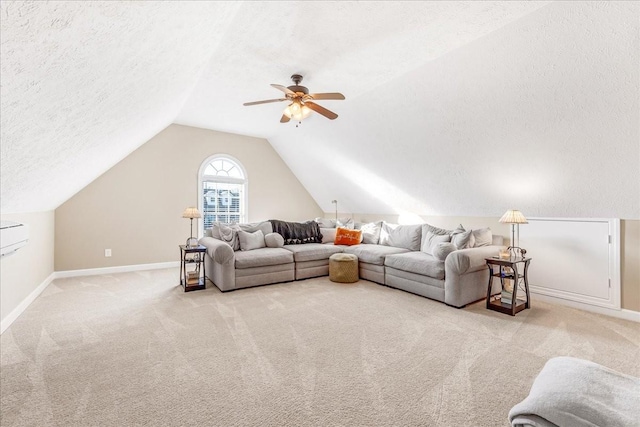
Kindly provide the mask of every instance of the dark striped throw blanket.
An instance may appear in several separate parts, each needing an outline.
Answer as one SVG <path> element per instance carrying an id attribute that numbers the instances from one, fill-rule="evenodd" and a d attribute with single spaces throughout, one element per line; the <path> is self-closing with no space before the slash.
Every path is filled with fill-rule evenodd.
<path id="1" fill-rule="evenodd" d="M 318 222 L 313 221 L 309 221 L 302 223 L 281 221 L 279 220 L 268 220 L 272 223 L 273 232 L 282 235 L 285 244 L 322 243 L 322 236 Z"/>

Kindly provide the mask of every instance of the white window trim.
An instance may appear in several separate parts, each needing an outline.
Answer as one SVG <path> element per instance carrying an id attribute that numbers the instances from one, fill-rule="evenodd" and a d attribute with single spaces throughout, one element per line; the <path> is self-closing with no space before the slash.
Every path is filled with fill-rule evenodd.
<path id="1" fill-rule="evenodd" d="M 244 184 L 243 198 L 244 208 L 244 213 L 245 221 L 248 222 L 249 212 L 249 200 L 248 196 L 249 190 L 249 180 L 247 172 L 244 166 L 239 160 L 232 156 L 224 153 L 221 153 L 212 155 L 205 159 L 201 164 L 198 171 L 197 193 L 198 205 L 198 210 L 202 213 L 202 217 L 197 221 L 197 235 L 201 237 L 204 235 L 204 210 L 202 196 L 201 194 L 203 182 L 208 181 L 214 181 L 226 183 L 231 183 Z M 235 163 L 237 167 L 239 167 L 245 179 L 215 175 L 204 175 L 204 172 L 209 164 L 218 159 L 228 159 Z M 205 179 L 206 177 L 210 177 L 210 179 Z"/>

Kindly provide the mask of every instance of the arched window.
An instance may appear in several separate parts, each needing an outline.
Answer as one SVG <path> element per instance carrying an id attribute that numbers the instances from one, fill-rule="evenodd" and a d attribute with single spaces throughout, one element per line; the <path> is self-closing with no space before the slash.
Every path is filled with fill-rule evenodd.
<path id="1" fill-rule="evenodd" d="M 247 175 L 239 161 L 227 155 L 215 155 L 205 160 L 199 170 L 199 208 L 202 213 L 202 230 L 210 228 L 214 222 L 218 221 L 227 223 L 236 222 L 240 223 L 246 222 L 247 214 Z"/>

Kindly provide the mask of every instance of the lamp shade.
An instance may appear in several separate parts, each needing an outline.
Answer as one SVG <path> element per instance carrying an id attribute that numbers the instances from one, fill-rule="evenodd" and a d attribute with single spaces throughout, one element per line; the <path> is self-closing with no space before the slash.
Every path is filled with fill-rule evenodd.
<path id="1" fill-rule="evenodd" d="M 182 215 L 183 218 L 188 218 L 192 219 L 197 218 L 201 218 L 201 215 L 197 208 L 193 207 L 189 207 L 187 208 L 186 208 Z"/>
<path id="2" fill-rule="evenodd" d="M 527 224 L 528 222 L 524 215 L 518 210 L 508 210 L 499 220 L 500 223 L 519 224 Z"/>

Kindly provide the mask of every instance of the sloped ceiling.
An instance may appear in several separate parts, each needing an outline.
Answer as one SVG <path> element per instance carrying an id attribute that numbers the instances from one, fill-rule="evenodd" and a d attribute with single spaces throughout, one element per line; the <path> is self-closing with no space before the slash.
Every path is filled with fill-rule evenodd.
<path id="1" fill-rule="evenodd" d="M 2 2 L 2 212 L 48 210 L 57 206 L 171 122 L 267 138 L 325 211 L 332 211 L 331 199 L 339 199 L 342 212 L 495 216 L 511 206 L 537 216 L 593 216 L 640 217 L 640 173 L 638 169 L 638 3 L 542 2 L 148 2 Z M 242 102 L 279 97 L 269 83 L 290 84 L 289 75 L 300 72 L 312 92 L 341 91 L 348 100 L 322 102 L 341 116 L 334 122 L 315 115 L 299 126 L 278 123 L 284 104 L 243 107 Z"/>

